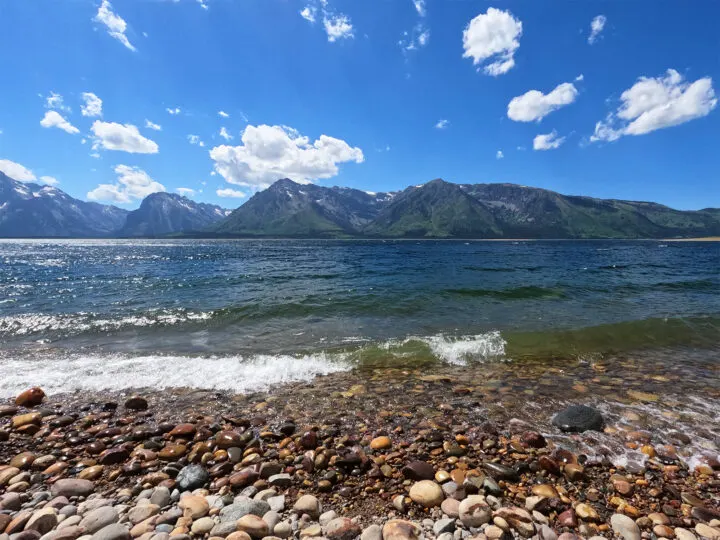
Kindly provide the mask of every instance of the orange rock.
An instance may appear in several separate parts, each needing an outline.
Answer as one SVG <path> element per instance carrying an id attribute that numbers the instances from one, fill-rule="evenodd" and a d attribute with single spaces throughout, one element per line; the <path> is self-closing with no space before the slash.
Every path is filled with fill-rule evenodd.
<path id="1" fill-rule="evenodd" d="M 41 388 L 37 387 L 33 387 L 23 392 L 16 397 L 15 402 L 18 406 L 31 407 L 38 405 L 42 402 L 45 397 L 45 393 Z"/>

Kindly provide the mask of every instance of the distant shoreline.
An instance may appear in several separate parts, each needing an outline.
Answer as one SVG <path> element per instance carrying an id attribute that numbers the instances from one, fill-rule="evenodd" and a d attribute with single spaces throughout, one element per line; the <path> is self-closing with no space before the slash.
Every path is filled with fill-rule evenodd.
<path id="1" fill-rule="evenodd" d="M 26 241 L 30 240 L 41 241 L 79 240 L 90 241 L 123 240 L 127 241 L 148 240 L 181 241 L 194 240 L 227 241 L 255 241 L 259 240 L 286 241 L 367 241 L 377 242 L 400 241 L 444 241 L 467 242 L 566 242 L 570 241 L 579 242 L 615 241 L 628 242 L 642 241 L 647 242 L 720 242 L 720 236 L 684 238 L 538 238 L 469 238 L 447 237 L 342 237 L 335 238 L 329 237 L 288 237 L 266 236 L 199 236 L 189 235 L 187 236 L 158 236 L 136 237 L 0 237 L 0 241 Z"/>
<path id="2" fill-rule="evenodd" d="M 708 237 L 686 238 L 682 238 L 664 239 L 664 241 L 677 242 L 720 242 L 720 236 L 714 236 L 712 237 Z"/>

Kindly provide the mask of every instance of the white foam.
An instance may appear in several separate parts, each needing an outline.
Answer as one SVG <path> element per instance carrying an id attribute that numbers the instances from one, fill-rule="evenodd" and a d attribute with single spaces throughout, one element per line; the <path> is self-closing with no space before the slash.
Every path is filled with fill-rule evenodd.
<path id="1" fill-rule="evenodd" d="M 458 365 L 464 365 L 469 361 L 474 361 L 488 359 L 497 359 L 505 356 L 506 340 L 502 337 L 499 331 L 493 331 L 488 333 L 457 338 L 453 338 L 442 335 L 433 336 L 419 339 L 429 346 L 433 354 L 447 363 Z"/>
<path id="2" fill-rule="evenodd" d="M 192 357 L 188 356 L 140 356 L 132 357 L 123 355 L 55 357 L 36 360 L 5 358 L 0 362 L 0 397 L 10 397 L 31 386 L 40 386 L 48 393 L 83 391 L 122 390 L 130 388 L 150 387 L 155 388 L 195 388 L 224 390 L 242 393 L 265 390 L 281 384 L 299 381 L 309 381 L 317 376 L 350 370 L 353 366 L 346 361 L 344 355 L 329 355 L 321 353 L 303 356 L 279 355 Z"/>

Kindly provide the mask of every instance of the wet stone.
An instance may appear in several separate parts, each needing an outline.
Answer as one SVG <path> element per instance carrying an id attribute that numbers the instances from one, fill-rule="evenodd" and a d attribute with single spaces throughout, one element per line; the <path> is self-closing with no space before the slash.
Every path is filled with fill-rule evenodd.
<path id="1" fill-rule="evenodd" d="M 590 430 L 601 431 L 604 424 L 603 418 L 599 411 L 593 408 L 583 405 L 572 405 L 561 411 L 553 418 L 552 423 L 561 430 L 567 432 L 582 432 Z"/>
<path id="2" fill-rule="evenodd" d="M 402 470 L 404 476 L 412 480 L 432 480 L 435 475 L 435 469 L 428 463 L 421 461 L 413 461 L 405 466 Z"/>
<path id="3" fill-rule="evenodd" d="M 176 478 L 178 488 L 182 491 L 191 491 L 203 487 L 209 482 L 210 478 L 208 472 L 202 465 L 197 464 L 193 464 L 182 468 Z"/>

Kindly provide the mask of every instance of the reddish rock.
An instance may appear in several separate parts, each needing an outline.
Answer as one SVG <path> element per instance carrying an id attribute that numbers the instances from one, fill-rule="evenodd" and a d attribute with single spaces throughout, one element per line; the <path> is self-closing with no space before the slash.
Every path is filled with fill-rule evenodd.
<path id="1" fill-rule="evenodd" d="M 125 405 L 125 409 L 136 410 L 146 410 L 148 407 L 148 403 L 146 399 L 140 396 L 132 396 L 126 400 Z"/>
<path id="2" fill-rule="evenodd" d="M 16 405 L 26 407 L 33 407 L 42 403 L 42 402 L 45 397 L 45 393 L 41 388 L 37 387 L 33 387 L 23 392 L 16 397 L 15 401 Z"/>
<path id="3" fill-rule="evenodd" d="M 568 527 L 572 528 L 577 527 L 578 522 L 577 517 L 573 509 L 569 509 L 558 515 L 557 520 L 557 524 L 562 527 Z"/>
<path id="4" fill-rule="evenodd" d="M 121 447 L 115 447 L 106 450 L 101 453 L 98 460 L 100 464 L 105 465 L 109 465 L 122 463 L 129 458 L 129 452 L 125 448 Z"/>
<path id="5" fill-rule="evenodd" d="M 526 431 L 521 435 L 521 439 L 522 444 L 528 447 L 535 448 L 543 448 L 548 445 L 543 435 L 539 433 L 531 431 Z"/>
<path id="6" fill-rule="evenodd" d="M 176 426 L 168 433 L 172 437 L 192 437 L 196 432 L 196 426 L 192 424 L 188 423 L 184 423 Z"/>

